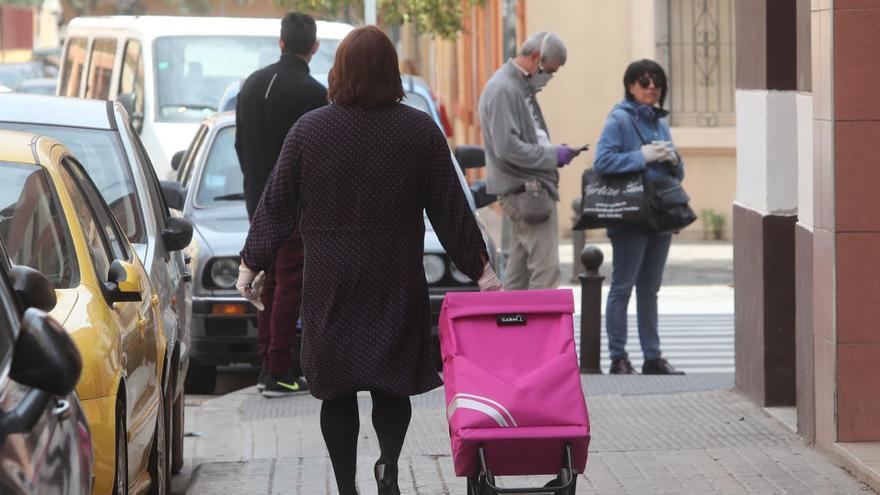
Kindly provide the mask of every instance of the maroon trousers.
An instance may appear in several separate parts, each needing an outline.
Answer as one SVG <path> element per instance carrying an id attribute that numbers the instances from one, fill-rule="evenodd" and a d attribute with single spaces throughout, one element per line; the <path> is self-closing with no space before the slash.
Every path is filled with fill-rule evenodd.
<path id="1" fill-rule="evenodd" d="M 304 253 L 303 241 L 298 229 L 282 246 L 278 252 L 273 270 L 267 272 L 262 293 L 262 301 L 265 307 L 264 311 L 258 313 L 258 354 L 263 366 L 271 375 L 281 375 L 289 371 L 293 372 L 295 376 L 302 376 L 300 362 L 300 341 L 296 334 L 296 325 L 300 315 L 302 295 Z"/>

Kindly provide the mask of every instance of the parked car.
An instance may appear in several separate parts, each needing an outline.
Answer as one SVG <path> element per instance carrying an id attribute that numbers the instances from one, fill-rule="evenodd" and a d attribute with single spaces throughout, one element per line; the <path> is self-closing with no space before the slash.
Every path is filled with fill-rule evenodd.
<path id="1" fill-rule="evenodd" d="M 0 64 L 0 84 L 9 88 L 15 88 L 20 83 L 25 80 L 42 78 L 54 78 L 57 74 L 57 68 L 50 65 L 43 61 L 36 60 L 34 61 L 7 63 Z"/>
<path id="2" fill-rule="evenodd" d="M 141 136 L 159 176 L 164 179 L 173 177 L 170 167 L 170 155 L 188 145 L 202 120 L 216 111 L 222 94 L 227 85 L 278 59 L 280 54 L 279 47 L 280 19 L 247 18 L 136 16 L 76 17 L 68 25 L 58 89 L 58 95 L 100 99 L 118 99 L 125 102 L 135 128 Z M 310 62 L 313 72 L 328 72 L 334 58 L 336 46 L 353 27 L 346 24 L 318 21 L 316 31 L 321 46 Z"/>
<path id="3" fill-rule="evenodd" d="M 172 419 L 167 432 L 172 450 L 172 472 L 179 472 L 183 464 L 184 404 L 184 382 L 189 362 L 190 344 L 189 320 L 191 311 L 190 274 L 182 251 L 191 241 L 192 226 L 188 220 L 171 216 L 164 202 L 158 179 L 138 137 L 131 127 L 127 114 L 119 103 L 71 98 L 12 95 L 1 95 L 0 100 L 0 129 L 34 132 L 58 140 L 76 156 L 97 187 L 149 274 L 150 281 L 159 298 L 159 309 L 166 338 L 167 359 L 163 364 L 162 384 L 167 398 L 166 415 Z"/>
<path id="4" fill-rule="evenodd" d="M 53 493 L 61 495 L 75 495 L 92 493 L 92 449 L 89 429 L 77 395 L 74 389 L 82 369 L 82 361 L 72 339 L 56 321 L 45 313 L 55 307 L 56 299 L 53 287 L 45 275 L 31 268 L 11 265 L 4 249 L 0 243 L 0 368 L 0 493 L 34 495 Z"/>
<path id="5" fill-rule="evenodd" d="M 152 487 L 154 493 L 167 493 L 170 479 L 167 446 L 166 390 L 162 390 L 162 364 L 166 356 L 166 340 L 159 310 L 159 299 L 140 260 L 86 170 L 67 148 L 51 138 L 31 133 L 0 131 L 0 206 L 0 236 L 13 263 L 32 267 L 44 273 L 56 288 L 57 304 L 50 314 L 63 325 L 74 341 L 83 358 L 83 371 L 77 389 L 91 432 L 94 451 L 95 493 L 115 493 L 140 492 Z"/>
<path id="6" fill-rule="evenodd" d="M 38 78 L 36 79 L 27 79 L 20 82 L 14 89 L 15 92 L 28 94 L 51 95 L 55 95 L 57 84 L 57 78 Z"/>
<path id="7" fill-rule="evenodd" d="M 241 168 L 234 148 L 235 132 L 235 113 L 227 112 L 204 120 L 188 150 L 176 153 L 171 166 L 178 172 L 177 181 L 163 182 L 167 203 L 192 221 L 195 230 L 194 241 L 190 248 L 194 264 L 192 339 L 192 357 L 187 379 L 188 391 L 195 393 L 209 393 L 214 389 L 217 366 L 235 363 L 257 363 L 257 333 L 255 309 L 240 296 L 234 287 L 238 273 L 239 257 L 249 226 L 244 199 Z M 451 263 L 426 216 L 425 252 L 424 263 L 435 327 L 444 295 L 450 291 L 476 290 L 477 286 Z M 483 224 L 479 221 L 493 264 L 497 257 L 495 246 Z M 477 206 L 460 169 L 455 167 L 472 208 L 476 212 Z M 416 98 L 408 93 L 407 101 L 414 102 Z"/>

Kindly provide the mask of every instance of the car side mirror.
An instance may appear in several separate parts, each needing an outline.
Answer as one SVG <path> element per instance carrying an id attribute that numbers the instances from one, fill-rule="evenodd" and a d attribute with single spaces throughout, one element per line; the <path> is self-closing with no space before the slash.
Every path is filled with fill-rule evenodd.
<path id="1" fill-rule="evenodd" d="M 185 149 L 177 152 L 172 156 L 170 165 L 173 171 L 178 171 L 183 158 L 186 152 Z"/>
<path id="2" fill-rule="evenodd" d="M 132 92 L 119 94 L 117 97 L 117 101 L 121 104 L 128 114 L 131 124 L 135 131 L 140 134 L 143 126 L 143 113 L 136 111 L 136 94 Z"/>
<path id="3" fill-rule="evenodd" d="M 177 181 L 171 180 L 162 180 L 160 183 L 165 201 L 165 202 L 169 208 L 181 211 L 184 209 L 186 194 L 187 192 L 185 187 Z"/>
<path id="4" fill-rule="evenodd" d="M 110 266 L 107 281 L 102 284 L 102 291 L 108 303 L 112 305 L 117 302 L 137 302 L 142 300 L 139 276 L 133 265 L 120 260 L 114 260 Z"/>
<path id="5" fill-rule="evenodd" d="M 161 234 L 166 250 L 170 252 L 177 251 L 184 249 L 190 244 L 193 234 L 193 226 L 191 222 L 185 218 L 175 217 L 170 217 L 166 219 L 166 225 Z"/>
<path id="6" fill-rule="evenodd" d="M 469 187 L 472 194 L 476 208 L 481 208 L 489 205 L 493 203 L 497 200 L 497 196 L 487 192 L 487 185 L 485 180 L 477 180 Z"/>
<path id="7" fill-rule="evenodd" d="M 9 376 L 20 384 L 60 396 L 66 396 L 74 390 L 82 370 L 82 363 L 80 355 L 72 339 L 62 326 L 44 312 L 35 308 L 28 308 L 24 313 L 20 331 L 14 346 L 14 353 Z"/>
<path id="8" fill-rule="evenodd" d="M 460 166 L 463 170 L 466 169 L 481 168 L 486 165 L 485 152 L 482 147 L 474 145 L 460 145 L 455 148 L 454 154 Z"/>
<path id="9" fill-rule="evenodd" d="M 26 308 L 36 308 L 48 312 L 55 307 L 57 300 L 53 284 L 49 280 L 43 273 L 33 268 L 21 265 L 13 265 L 9 271 L 10 277 L 14 291 L 22 305 Z"/>

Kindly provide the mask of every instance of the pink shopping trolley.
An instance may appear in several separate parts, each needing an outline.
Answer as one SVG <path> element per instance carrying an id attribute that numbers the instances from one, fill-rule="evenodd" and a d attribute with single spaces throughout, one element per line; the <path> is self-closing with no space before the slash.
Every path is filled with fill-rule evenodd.
<path id="1" fill-rule="evenodd" d="M 573 336 L 573 296 L 571 290 L 538 290 L 534 291 L 447 293 L 441 311 L 439 327 L 447 409 L 454 466 L 457 476 L 468 476 L 468 493 L 476 495 L 500 493 L 543 493 L 574 494 L 577 474 L 585 469 L 590 435 L 588 412 L 582 390 Z M 494 481 L 494 475 L 557 475 L 556 479 L 541 488 L 497 488 Z"/>

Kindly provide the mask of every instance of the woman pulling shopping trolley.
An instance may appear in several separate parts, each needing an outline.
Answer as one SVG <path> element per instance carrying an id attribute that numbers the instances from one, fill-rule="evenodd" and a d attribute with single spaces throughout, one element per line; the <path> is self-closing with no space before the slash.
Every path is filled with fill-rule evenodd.
<path id="1" fill-rule="evenodd" d="M 404 96 L 395 48 L 385 34 L 373 25 L 353 30 L 339 45 L 329 79 L 330 105 L 306 114 L 291 129 L 254 216 L 242 254 L 238 289 L 251 300 L 259 299 L 261 271 L 271 267 L 276 253 L 299 223 L 305 248 L 302 365 L 312 395 L 322 400 L 320 423 L 341 495 L 357 494 L 355 475 L 359 426 L 357 391 L 369 391 L 373 401 L 372 419 L 381 453 L 374 468 L 379 494 L 399 494 L 397 463 L 411 417 L 410 397 L 442 385 L 433 365 L 430 310 L 423 264 L 424 210 L 455 266 L 486 290 L 498 290 L 501 286 L 490 265 L 480 230 L 466 200 L 442 132 L 427 114 L 400 103 Z"/>

